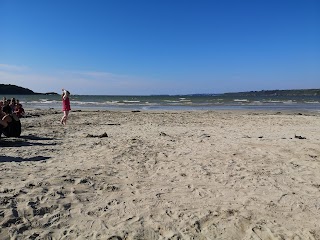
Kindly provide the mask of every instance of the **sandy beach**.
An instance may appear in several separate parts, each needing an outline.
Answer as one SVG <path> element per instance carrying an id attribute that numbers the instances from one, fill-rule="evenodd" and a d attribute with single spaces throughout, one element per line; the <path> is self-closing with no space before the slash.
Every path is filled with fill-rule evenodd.
<path id="1" fill-rule="evenodd" d="M 23 130 L 21 138 L 0 138 L 0 239 L 99 239 L 120 240 L 187 239 L 265 240 L 269 239 L 320 240 L 320 112 L 196 111 L 167 112 L 121 111 L 72 111 L 67 126 L 60 125 L 61 111 L 52 110 L 29 110 L 27 117 L 22 119 Z"/>

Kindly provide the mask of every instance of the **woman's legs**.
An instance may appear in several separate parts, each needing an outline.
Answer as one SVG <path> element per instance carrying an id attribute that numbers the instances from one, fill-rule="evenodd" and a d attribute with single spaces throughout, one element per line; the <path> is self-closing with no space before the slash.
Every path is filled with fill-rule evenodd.
<path id="1" fill-rule="evenodd" d="M 63 118 L 62 116 L 61 123 L 65 125 L 66 125 L 67 120 L 69 112 L 70 111 L 63 111 L 64 113 Z"/>

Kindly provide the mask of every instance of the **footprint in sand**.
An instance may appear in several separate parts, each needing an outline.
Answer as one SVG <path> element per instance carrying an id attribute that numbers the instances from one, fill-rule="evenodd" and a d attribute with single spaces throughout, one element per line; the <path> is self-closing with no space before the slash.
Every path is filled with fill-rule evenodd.
<path id="1" fill-rule="evenodd" d="M 242 239 L 245 240 L 265 239 L 268 240 L 278 240 L 278 238 L 274 236 L 270 229 L 264 226 L 258 225 L 257 225 L 253 227 L 248 229 L 247 232 L 246 236 Z"/>
<path id="2" fill-rule="evenodd" d="M 122 240 L 122 238 L 118 236 L 113 236 L 111 237 L 110 237 L 106 240 Z"/>

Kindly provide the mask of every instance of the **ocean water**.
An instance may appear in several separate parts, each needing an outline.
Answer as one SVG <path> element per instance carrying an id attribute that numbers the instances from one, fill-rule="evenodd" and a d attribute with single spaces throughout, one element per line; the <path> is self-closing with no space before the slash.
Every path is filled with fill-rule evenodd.
<path id="1" fill-rule="evenodd" d="M 261 97 L 250 97 L 246 98 L 235 95 L 228 97 L 221 95 L 178 95 L 172 96 L 166 95 L 144 96 L 125 96 L 81 95 L 71 95 L 71 108 L 74 110 L 88 109 L 99 110 L 115 110 L 119 109 L 126 110 L 239 110 L 243 109 L 252 110 L 299 110 L 320 111 L 320 96 L 301 96 L 287 97 L 283 96 Z M 56 109 L 61 109 L 61 95 L 6 95 L 7 100 L 14 97 L 20 101 L 25 109 L 47 109 L 51 108 Z"/>

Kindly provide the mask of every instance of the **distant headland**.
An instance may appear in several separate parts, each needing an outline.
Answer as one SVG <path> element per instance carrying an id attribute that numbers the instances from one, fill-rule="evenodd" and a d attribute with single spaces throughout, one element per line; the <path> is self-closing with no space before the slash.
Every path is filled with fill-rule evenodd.
<path id="1" fill-rule="evenodd" d="M 233 95 L 237 95 L 239 97 L 263 97 L 282 96 L 286 97 L 295 96 L 319 96 L 320 98 L 320 89 L 296 89 L 292 90 L 271 90 L 251 91 L 245 92 L 229 93 L 225 93 L 221 95 L 232 97 Z"/>
<path id="2" fill-rule="evenodd" d="M 27 88 L 24 88 L 19 86 L 8 84 L 0 84 L 0 94 L 5 95 L 58 95 L 58 93 L 53 92 L 41 93 L 37 93 Z"/>
<path id="3" fill-rule="evenodd" d="M 269 97 L 280 96 L 284 97 L 301 96 L 315 96 L 320 97 L 320 89 L 295 89 L 291 90 L 263 90 L 257 91 L 237 92 L 231 92 L 216 94 L 209 93 L 203 94 L 188 94 L 188 96 L 215 96 L 228 97 L 230 98 L 235 97 L 253 97 L 251 98 L 260 97 Z"/>

